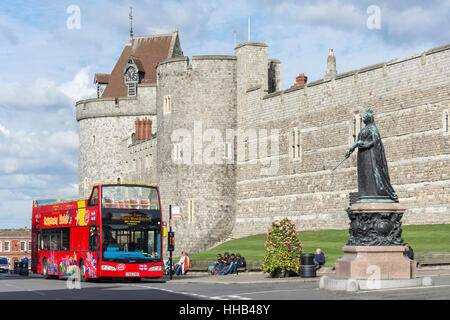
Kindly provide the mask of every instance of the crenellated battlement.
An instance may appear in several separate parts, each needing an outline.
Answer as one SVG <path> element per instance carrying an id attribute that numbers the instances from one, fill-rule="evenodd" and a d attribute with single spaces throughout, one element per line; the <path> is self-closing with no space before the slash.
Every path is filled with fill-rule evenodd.
<path id="1" fill-rule="evenodd" d="M 126 116 L 156 115 L 155 101 L 156 97 L 156 84 L 138 84 L 138 93 L 136 97 L 99 98 L 95 98 L 87 99 L 76 102 L 76 117 L 77 121 L 90 118 L 92 118 Z M 148 102 L 153 100 L 153 104 Z"/>
<path id="2" fill-rule="evenodd" d="M 237 59 L 235 56 L 223 55 L 203 55 L 199 56 L 192 56 L 192 63 L 189 62 L 189 57 L 180 57 L 167 59 L 161 62 L 157 65 L 158 77 L 160 77 L 166 74 L 177 74 L 180 72 L 202 72 L 200 71 L 209 72 L 214 72 L 215 70 L 222 69 L 225 74 L 229 74 L 230 71 L 234 70 Z"/>

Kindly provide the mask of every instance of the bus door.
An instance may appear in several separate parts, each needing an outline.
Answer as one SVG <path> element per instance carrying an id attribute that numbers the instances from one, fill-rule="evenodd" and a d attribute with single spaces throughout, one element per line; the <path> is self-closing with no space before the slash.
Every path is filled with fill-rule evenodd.
<path id="1" fill-rule="evenodd" d="M 85 263 L 87 268 L 86 269 L 86 273 L 88 273 L 91 278 L 92 278 L 96 277 L 97 273 L 98 262 L 99 252 L 99 240 L 98 236 L 99 232 L 99 229 L 97 225 L 93 225 L 89 227 L 89 251 L 86 258 L 87 258 Z"/>

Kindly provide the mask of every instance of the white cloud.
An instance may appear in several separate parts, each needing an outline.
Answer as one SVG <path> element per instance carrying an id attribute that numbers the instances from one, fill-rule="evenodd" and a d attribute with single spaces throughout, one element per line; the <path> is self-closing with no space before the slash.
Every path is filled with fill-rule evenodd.
<path id="1" fill-rule="evenodd" d="M 0 124 L 0 131 L 3 135 L 8 136 L 10 135 L 10 132 L 7 128 Z"/>
<path id="2" fill-rule="evenodd" d="M 72 80 L 58 85 L 54 81 L 42 78 L 36 79 L 31 87 L 25 87 L 21 84 L 17 82 L 0 82 L 0 104 L 24 107 L 29 107 L 73 104 L 78 100 L 85 98 L 94 96 L 96 91 L 92 83 L 92 71 L 93 67 L 89 66 L 81 69 Z"/>
<path id="3" fill-rule="evenodd" d="M 57 87 L 60 91 L 72 100 L 75 101 L 81 100 L 85 98 L 92 97 L 95 95 L 96 91 L 92 84 L 93 80 L 92 73 L 93 67 L 89 66 L 82 69 L 75 75 L 74 79 L 61 85 Z"/>

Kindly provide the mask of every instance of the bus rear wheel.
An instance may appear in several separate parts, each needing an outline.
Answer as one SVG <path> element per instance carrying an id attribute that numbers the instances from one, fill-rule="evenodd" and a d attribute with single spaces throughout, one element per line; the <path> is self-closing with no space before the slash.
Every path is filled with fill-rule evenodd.
<path id="1" fill-rule="evenodd" d="M 86 282 L 85 271 L 85 265 L 83 260 L 80 260 L 79 267 L 79 281 L 82 282 Z"/>
<path id="2" fill-rule="evenodd" d="M 59 277 L 60 276 L 51 275 L 49 274 L 48 269 L 48 263 L 46 258 L 44 258 L 42 265 L 42 274 L 45 279 L 58 279 Z"/>
<path id="3" fill-rule="evenodd" d="M 45 279 L 50 279 L 50 276 L 48 274 L 48 264 L 46 259 L 44 257 L 42 264 L 42 274 Z"/>

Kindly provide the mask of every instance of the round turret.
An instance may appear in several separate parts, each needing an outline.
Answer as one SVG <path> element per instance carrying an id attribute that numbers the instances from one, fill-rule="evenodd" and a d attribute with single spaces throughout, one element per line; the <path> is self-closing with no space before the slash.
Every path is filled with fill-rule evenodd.
<path id="1" fill-rule="evenodd" d="M 211 247 L 229 236 L 233 228 L 236 202 L 235 186 L 234 136 L 226 134 L 236 128 L 236 58 L 232 56 L 194 56 L 190 65 L 187 57 L 166 60 L 157 65 L 158 83 L 157 97 L 158 165 L 159 182 L 164 215 L 167 220 L 169 205 L 180 207 L 181 216 L 173 219 L 177 251 L 197 252 Z"/>

